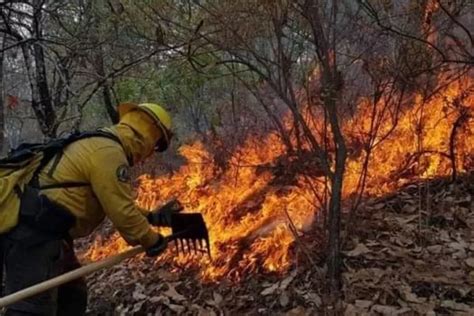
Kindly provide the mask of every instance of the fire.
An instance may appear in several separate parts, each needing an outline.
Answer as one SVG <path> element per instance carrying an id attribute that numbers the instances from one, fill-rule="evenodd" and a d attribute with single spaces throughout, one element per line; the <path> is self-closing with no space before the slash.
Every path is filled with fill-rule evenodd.
<path id="1" fill-rule="evenodd" d="M 261 138 L 250 138 L 232 153 L 225 170 L 217 170 L 213 156 L 201 142 L 182 146 L 178 152 L 188 160 L 175 174 L 155 178 L 145 175 L 140 177 L 137 204 L 150 209 L 175 196 L 185 205 L 187 210 L 203 213 L 210 231 L 212 261 L 205 257 L 192 259 L 175 256 L 174 251 L 168 251 L 163 257 L 181 264 L 195 264 L 201 268 L 201 277 L 206 280 L 215 280 L 225 276 L 237 279 L 246 274 L 254 272 L 282 272 L 293 264 L 293 245 L 297 234 L 302 234 L 309 229 L 322 204 L 314 192 L 323 195 L 324 178 L 300 174 L 290 179 L 282 177 L 281 181 L 275 181 L 275 173 L 283 171 L 287 165 L 280 166 L 275 162 L 285 155 L 285 148 L 277 133 L 271 133 Z M 356 191 L 367 153 L 363 145 L 369 141 L 368 135 L 372 134 L 372 147 L 367 167 L 366 194 L 382 194 L 391 191 L 411 180 L 451 174 L 450 139 L 454 123 L 464 114 L 464 122 L 459 129 L 455 142 L 457 170 L 468 171 L 473 167 L 474 141 L 472 122 L 467 116 L 474 108 L 473 80 L 467 76 L 444 85 L 435 94 L 426 100 L 421 95 L 413 95 L 410 104 L 403 104 L 395 116 L 393 110 L 382 110 L 384 104 L 389 103 L 388 97 L 379 99 L 380 104 L 375 104 L 377 122 L 373 121 L 374 103 L 368 99 L 360 100 L 358 111 L 354 116 L 345 119 L 343 129 L 351 153 L 347 161 L 344 190 L 344 194 L 347 199 Z M 115 237 L 106 247 L 94 246 L 87 255 L 95 260 L 108 253 L 119 251 L 123 245 Z M 313 116 L 315 136 L 322 121 Z M 374 126 L 378 126 L 375 132 L 370 133 Z"/>
<path id="2" fill-rule="evenodd" d="M 272 162 L 277 156 L 283 154 L 284 150 L 276 135 L 269 135 L 267 139 L 269 146 L 258 148 L 250 139 L 232 156 L 229 168 L 219 175 L 215 175 L 213 160 L 200 142 L 180 148 L 180 153 L 190 161 L 170 178 L 165 177 L 153 179 L 146 175 L 141 177 L 141 185 L 138 190 L 138 203 L 144 207 L 151 208 L 161 201 L 176 197 L 190 210 L 203 213 L 210 231 L 210 237 L 212 244 L 212 263 L 205 263 L 209 267 L 202 272 L 205 278 L 215 278 L 231 273 L 237 277 L 239 273 L 256 271 L 260 268 L 266 271 L 277 271 L 288 267 L 291 263 L 288 250 L 294 239 L 293 235 L 287 228 L 287 211 L 299 230 L 310 224 L 314 211 L 311 193 L 296 187 L 283 188 L 270 184 L 273 177 L 270 171 L 259 173 L 252 167 L 239 167 L 239 161 L 245 156 L 245 165 L 257 165 Z"/>
<path id="3" fill-rule="evenodd" d="M 433 97 L 425 101 L 421 95 L 414 95 L 413 103 L 401 109 L 397 125 L 387 138 L 380 142 L 373 150 L 368 168 L 367 193 L 374 194 L 382 194 L 393 190 L 409 181 L 447 175 L 451 173 L 451 162 L 449 158 L 450 146 L 450 138 L 453 126 L 459 116 L 466 121 L 462 126 L 456 138 L 455 146 L 456 154 L 456 163 L 458 171 L 470 171 L 473 166 L 474 143 L 473 126 L 471 115 L 474 108 L 473 81 L 469 76 L 451 83 L 442 89 Z M 345 184 L 345 192 L 349 193 L 357 184 L 365 156 L 361 155 L 356 159 L 348 159 Z M 370 111 L 371 103 L 361 108 L 361 115 L 355 118 L 363 122 L 354 121 L 350 123 L 363 128 L 358 132 L 362 135 L 367 134 L 369 129 Z M 375 143 L 393 127 L 393 120 L 387 115 L 383 116 L 384 124 L 380 129 L 376 137 Z"/>

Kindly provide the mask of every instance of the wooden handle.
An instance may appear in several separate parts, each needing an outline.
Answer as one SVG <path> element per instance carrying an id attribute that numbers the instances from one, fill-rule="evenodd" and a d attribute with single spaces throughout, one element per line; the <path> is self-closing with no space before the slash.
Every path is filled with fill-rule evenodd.
<path id="1" fill-rule="evenodd" d="M 135 247 L 116 255 L 90 264 L 71 271 L 64 274 L 45 281 L 11 294 L 0 299 L 0 307 L 4 307 L 51 289 L 56 287 L 104 268 L 107 268 L 115 265 L 128 258 L 131 258 L 144 251 L 143 246 L 137 246 Z"/>

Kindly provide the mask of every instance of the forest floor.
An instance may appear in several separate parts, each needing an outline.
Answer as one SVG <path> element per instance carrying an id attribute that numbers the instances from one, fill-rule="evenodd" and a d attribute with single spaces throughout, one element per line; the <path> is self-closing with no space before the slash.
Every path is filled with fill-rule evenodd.
<path id="1" fill-rule="evenodd" d="M 364 201 L 356 223 L 351 223 L 352 232 L 344 243 L 343 260 L 343 310 L 346 315 L 474 315 L 474 175 L 466 176 L 454 183 L 441 179 L 407 186 L 393 194 Z M 147 258 L 139 258 L 89 276 L 89 315 L 303 315 L 323 315 L 324 270 L 308 260 L 301 260 L 283 275 L 255 275 L 246 277 L 237 284 L 224 280 L 204 285 L 196 276 L 196 271 L 173 273 L 165 266 L 159 266 Z M 322 250 L 317 243 L 306 242 L 312 238 L 307 236 L 301 240 L 312 257 L 319 258 Z"/>

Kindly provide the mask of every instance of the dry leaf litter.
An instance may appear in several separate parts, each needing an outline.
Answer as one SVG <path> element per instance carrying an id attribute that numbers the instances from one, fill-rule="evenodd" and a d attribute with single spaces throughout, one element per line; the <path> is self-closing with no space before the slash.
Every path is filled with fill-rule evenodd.
<path id="1" fill-rule="evenodd" d="M 474 202 L 474 176 L 470 175 L 452 184 L 447 180 L 437 180 L 409 185 L 397 192 L 383 197 L 366 200 L 359 210 L 356 225 L 350 225 L 353 230 L 345 240 L 343 255 L 343 309 L 345 315 L 474 315 Z M 285 275 L 250 275 L 243 277 L 240 283 L 233 283 L 225 279 L 212 283 L 202 283 L 197 276 L 197 271 L 190 271 L 164 263 L 160 265 L 143 256 L 132 259 L 112 268 L 95 273 L 88 278 L 89 290 L 89 315 L 298 315 L 323 315 L 324 272 L 321 243 L 314 240 L 318 237 L 305 235 L 299 241 L 305 244 L 305 252 L 296 245 L 294 250 L 295 264 Z M 313 264 L 304 256 L 309 253 L 317 264 Z"/>

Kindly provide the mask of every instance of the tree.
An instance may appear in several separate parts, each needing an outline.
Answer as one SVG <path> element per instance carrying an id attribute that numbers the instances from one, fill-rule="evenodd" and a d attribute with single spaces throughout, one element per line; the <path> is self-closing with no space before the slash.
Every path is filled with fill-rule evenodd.
<path id="1" fill-rule="evenodd" d="M 23 69 L 27 75 L 30 91 L 31 106 L 44 136 L 55 137 L 61 125 L 69 122 L 65 129 L 78 129 L 82 121 L 84 109 L 98 91 L 102 92 L 103 105 L 113 123 L 117 121 L 116 105 L 119 100 L 113 100 L 113 80 L 123 75 L 143 63 L 151 61 L 155 55 L 170 49 L 154 42 L 137 38 L 133 31 L 135 21 L 122 20 L 123 8 L 117 11 L 104 2 L 88 1 L 60 1 L 27 0 L 23 1 L 6 1 L 0 5 L 0 33 L 4 34 L 9 44 L 4 47 L 3 51 L 15 51 L 20 48 L 23 59 Z"/>
<path id="2" fill-rule="evenodd" d="M 4 53 L 3 49 L 5 45 L 6 36 L 5 35 L 2 37 L 2 41 L 0 55 L 0 155 L 2 155 L 4 151 L 6 141 L 5 130 L 5 113 L 4 90 Z"/>
<path id="3" fill-rule="evenodd" d="M 303 148 L 308 146 L 331 184 L 331 193 L 329 203 L 329 211 L 328 276 L 331 296 L 330 305 L 337 301 L 340 285 L 340 237 L 341 203 L 344 169 L 346 157 L 346 147 L 340 124 L 341 114 L 339 96 L 342 91 L 343 81 L 339 68 L 337 52 L 339 12 L 336 1 L 305 1 L 291 2 L 287 1 L 267 2 L 241 1 L 237 3 L 233 1 L 204 1 L 178 9 L 178 13 L 161 13 L 161 18 L 191 38 L 195 33 L 199 39 L 195 45 L 190 45 L 183 54 L 198 72 L 203 72 L 217 65 L 223 67 L 247 87 L 260 102 L 280 132 L 290 153 L 295 147 L 297 156 L 303 154 Z M 314 97 L 320 101 L 305 105 L 299 97 L 295 78 L 300 60 L 308 60 L 308 64 L 312 64 L 311 70 L 319 69 L 320 90 Z M 327 117 L 334 151 L 330 153 L 330 148 L 323 146 L 316 132 L 305 118 L 304 114 L 308 107 L 320 107 Z M 263 84 L 267 85 L 271 90 L 286 106 L 293 119 L 293 125 L 288 129 L 282 122 L 283 117 L 273 116 L 265 100 L 265 95 L 259 89 Z M 216 60 L 212 63 L 203 62 L 198 58 L 204 54 L 212 54 Z M 184 21 L 171 18 L 173 16 L 186 16 L 190 17 Z M 306 58 L 312 54 L 317 58 Z M 257 78 L 250 82 L 247 78 Z M 335 159 L 329 158 L 334 154 Z"/>

